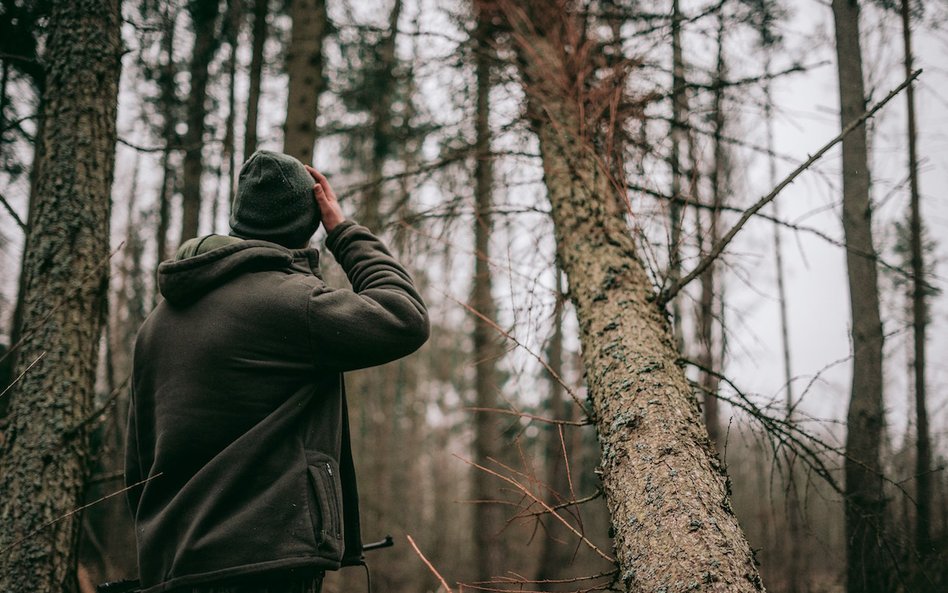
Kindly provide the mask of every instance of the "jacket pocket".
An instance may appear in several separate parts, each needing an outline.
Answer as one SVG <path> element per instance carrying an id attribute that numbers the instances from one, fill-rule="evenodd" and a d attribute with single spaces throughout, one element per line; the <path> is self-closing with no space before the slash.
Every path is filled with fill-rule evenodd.
<path id="1" fill-rule="evenodd" d="M 336 465 L 328 459 L 312 460 L 308 466 L 310 481 L 315 494 L 319 513 L 318 528 L 321 536 L 318 540 L 332 544 L 328 546 L 333 552 L 338 547 L 327 540 L 333 539 L 341 541 L 343 537 L 341 502 L 341 484 Z"/>

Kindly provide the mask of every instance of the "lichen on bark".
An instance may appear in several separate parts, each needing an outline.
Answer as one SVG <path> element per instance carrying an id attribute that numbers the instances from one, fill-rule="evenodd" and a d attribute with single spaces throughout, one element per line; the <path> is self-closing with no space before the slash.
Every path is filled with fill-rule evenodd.
<path id="1" fill-rule="evenodd" d="M 0 590 L 48 593 L 76 590 L 75 553 L 80 514 L 69 514 L 82 504 L 89 463 L 88 419 L 93 412 L 93 392 L 109 265 L 109 212 L 116 137 L 116 104 L 122 45 L 120 37 L 121 16 L 118 0 L 61 0 L 52 2 L 44 64 L 47 80 L 44 97 L 44 150 L 25 248 L 23 327 L 14 376 L 24 375 L 12 392 L 7 426 L 0 451 Z"/>
<path id="2" fill-rule="evenodd" d="M 588 39 L 565 3 L 536 1 L 524 3 L 501 2 L 499 12 L 511 32 L 533 128 L 538 137 L 555 234 L 557 259 L 568 278 L 570 298 L 576 308 L 589 398 L 601 448 L 601 479 L 611 517 L 620 584 L 627 591 L 665 592 L 704 591 L 754 592 L 763 590 L 753 554 L 731 508 L 727 477 L 709 441 L 694 394 L 681 368 L 666 312 L 658 305 L 655 288 L 639 257 L 632 227 L 609 206 L 624 196 L 611 175 L 597 135 L 602 131 L 603 102 L 612 99 L 609 79 L 594 78 Z"/>

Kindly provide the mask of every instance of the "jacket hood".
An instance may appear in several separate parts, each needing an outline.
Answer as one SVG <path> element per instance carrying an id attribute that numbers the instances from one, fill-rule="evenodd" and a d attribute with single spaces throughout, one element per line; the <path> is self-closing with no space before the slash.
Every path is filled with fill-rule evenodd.
<path id="1" fill-rule="evenodd" d="M 174 259 L 163 262 L 158 266 L 158 286 L 160 294 L 173 306 L 185 306 L 195 301 L 213 289 L 244 273 L 284 269 L 310 273 L 320 276 L 318 268 L 318 251 L 312 248 L 290 249 L 264 240 L 245 240 L 228 236 L 210 235 L 189 240 L 180 247 Z"/>

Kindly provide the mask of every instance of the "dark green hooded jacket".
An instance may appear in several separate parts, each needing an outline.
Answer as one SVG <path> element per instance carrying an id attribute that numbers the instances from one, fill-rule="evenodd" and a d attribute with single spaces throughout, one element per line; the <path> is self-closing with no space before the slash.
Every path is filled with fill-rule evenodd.
<path id="1" fill-rule="evenodd" d="M 410 354 L 426 341 L 429 329 L 426 307 L 407 272 L 366 228 L 347 220 L 332 230 L 325 242 L 349 278 L 353 290 L 329 288 L 320 277 L 316 249 L 291 250 L 270 242 L 219 237 L 182 249 L 177 260 L 161 263 L 158 285 L 164 298 L 142 325 L 136 340 L 126 450 L 126 481 L 130 505 L 134 514 L 142 590 L 155 593 L 182 586 L 274 570 L 311 568 L 329 570 L 362 562 L 357 491 L 350 442 L 343 372 L 381 364 Z"/>

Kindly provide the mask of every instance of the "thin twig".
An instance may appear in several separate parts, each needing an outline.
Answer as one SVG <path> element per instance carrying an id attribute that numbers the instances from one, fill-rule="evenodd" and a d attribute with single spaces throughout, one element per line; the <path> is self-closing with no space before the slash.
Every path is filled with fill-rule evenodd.
<path id="1" fill-rule="evenodd" d="M 8 385 L 0 394 L 0 399 L 15 386 L 26 374 L 30 370 L 46 355 L 46 351 L 43 351 L 28 367 L 17 376 L 15 380 Z"/>
<path id="2" fill-rule="evenodd" d="M 54 524 L 97 504 L 150 481 L 164 474 L 159 473 L 100 498 L 92 502 L 72 510 L 43 524 L 7 546 L 0 550 L 0 554 L 4 554 Z"/>
<path id="3" fill-rule="evenodd" d="M 410 535 L 406 535 L 409 543 L 416 553 L 426 565 L 431 572 L 436 576 L 447 593 L 453 593 L 451 588 L 448 585 L 446 581 L 427 558 L 424 555 L 420 550 Z"/>
<path id="4" fill-rule="evenodd" d="M 872 116 L 887 103 L 909 85 L 923 71 L 919 69 L 894 89 L 883 99 L 850 123 L 833 139 L 826 144 L 793 171 L 769 193 L 744 212 L 738 222 L 715 244 L 711 250 L 696 266 L 692 271 L 660 293 L 657 300 L 659 305 L 663 307 L 680 292 L 682 288 L 699 276 L 718 258 L 726 247 L 749 219 L 758 211 L 771 201 L 798 176 L 850 133 Z"/>
<path id="5" fill-rule="evenodd" d="M 551 506 L 551 510 L 555 511 L 581 505 L 599 498 L 603 495 L 603 491 L 599 489 L 592 494 L 579 499 L 571 500 Z M 521 513 L 519 516 L 521 518 L 525 517 L 540 516 L 547 514 L 550 512 L 544 509 L 543 511 L 534 511 Z"/>
<path id="6" fill-rule="evenodd" d="M 441 293 L 447 298 L 460 305 L 486 323 L 496 331 L 522 348 L 529 354 L 535 358 L 567 392 L 578 406 L 583 410 L 587 417 L 592 418 L 592 414 L 581 401 L 576 393 L 572 390 L 555 370 L 540 356 L 498 325 L 492 320 L 471 306 L 453 297 L 453 296 L 442 290 Z"/>
<path id="7" fill-rule="evenodd" d="M 511 478 L 491 469 L 456 455 L 457 457 L 468 464 L 500 479 L 510 484 L 544 508 L 555 518 L 563 524 L 597 554 L 608 562 L 615 563 L 615 560 L 603 551 L 575 528 L 549 505 L 531 492 L 516 480 Z"/>
<path id="8" fill-rule="evenodd" d="M 11 216 L 19 227 L 25 233 L 27 229 L 26 225 L 17 213 L 2 194 L 0 194 L 0 202 Z"/>
<path id="9" fill-rule="evenodd" d="M 500 408 L 467 407 L 466 410 L 477 412 L 488 412 L 518 416 L 541 422 L 557 425 L 584 426 L 591 424 L 589 420 L 582 421 L 564 420 L 560 420 L 548 418 L 514 410 L 508 410 Z"/>

